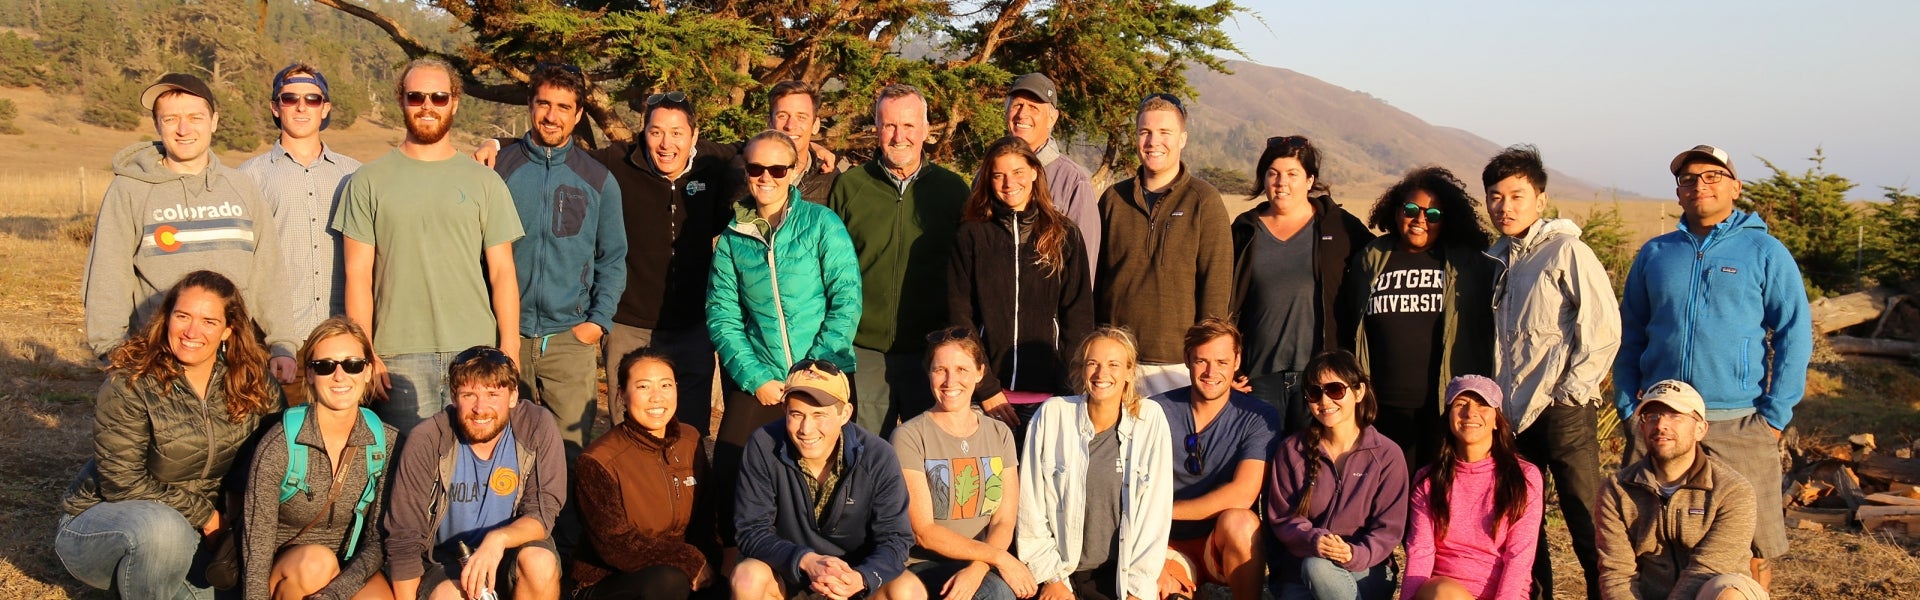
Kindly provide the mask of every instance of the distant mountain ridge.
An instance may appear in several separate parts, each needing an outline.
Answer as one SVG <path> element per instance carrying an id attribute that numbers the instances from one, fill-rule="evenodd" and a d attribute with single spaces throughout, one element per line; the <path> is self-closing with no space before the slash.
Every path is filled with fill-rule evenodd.
<path id="1" fill-rule="evenodd" d="M 1189 138 L 1185 158 L 1192 169 L 1224 168 L 1252 181 L 1253 167 L 1269 136 L 1303 135 L 1311 139 L 1322 154 L 1321 181 L 1332 188 L 1334 196 L 1350 207 L 1370 202 L 1410 169 L 1429 164 L 1445 166 L 1463 181 L 1476 198 L 1482 196 L 1478 175 L 1483 167 L 1503 146 L 1461 129 L 1431 124 L 1366 93 L 1345 89 L 1295 71 L 1243 61 L 1230 61 L 1231 75 L 1194 67 L 1186 75 L 1199 96 L 1190 103 Z M 1608 199 L 1609 192 L 1558 170 L 1550 170 L 1549 195 L 1570 200 Z M 1245 184 L 1222 186 L 1223 196 L 1244 195 L 1249 191 Z"/>

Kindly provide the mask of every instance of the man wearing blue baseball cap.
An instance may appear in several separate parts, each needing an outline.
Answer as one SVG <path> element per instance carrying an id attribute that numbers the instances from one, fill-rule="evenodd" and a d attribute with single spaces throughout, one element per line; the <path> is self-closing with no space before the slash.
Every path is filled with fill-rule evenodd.
<path id="1" fill-rule="evenodd" d="M 242 163 L 237 169 L 259 186 L 272 214 L 273 225 L 280 236 L 287 279 L 286 294 L 291 324 L 301 337 L 331 315 L 345 314 L 342 245 L 339 233 L 328 228 L 344 182 L 362 165 L 359 161 L 331 150 L 319 136 L 329 125 L 331 106 L 327 80 L 314 66 L 296 62 L 273 76 L 268 104 L 281 134 L 269 151 Z M 290 394 L 304 386 L 288 386 Z"/>

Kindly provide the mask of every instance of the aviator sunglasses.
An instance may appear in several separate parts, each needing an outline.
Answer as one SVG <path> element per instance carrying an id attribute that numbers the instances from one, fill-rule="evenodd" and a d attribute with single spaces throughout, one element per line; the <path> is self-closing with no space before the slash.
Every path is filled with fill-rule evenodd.
<path id="1" fill-rule="evenodd" d="M 308 368 L 318 376 L 329 376 L 333 374 L 337 367 L 344 370 L 348 375 L 357 375 L 363 373 L 371 363 L 368 359 L 356 357 L 342 360 L 326 359 L 314 359 L 307 362 Z"/>
<path id="2" fill-rule="evenodd" d="M 420 107 L 425 105 L 431 100 L 432 105 L 436 107 L 447 107 L 451 102 L 453 95 L 449 92 L 434 92 L 430 93 L 417 91 L 409 91 L 404 94 L 405 103 L 410 107 Z"/>

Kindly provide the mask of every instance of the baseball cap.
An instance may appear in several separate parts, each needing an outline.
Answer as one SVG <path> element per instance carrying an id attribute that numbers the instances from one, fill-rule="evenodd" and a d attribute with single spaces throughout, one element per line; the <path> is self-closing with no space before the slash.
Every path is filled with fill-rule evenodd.
<path id="1" fill-rule="evenodd" d="M 1702 396 L 1689 384 L 1683 381 L 1670 379 L 1657 382 L 1648 387 L 1640 396 L 1636 413 L 1650 403 L 1664 404 L 1676 412 L 1692 414 L 1704 420 L 1706 410 Z"/>
<path id="2" fill-rule="evenodd" d="M 313 67 L 296 63 L 281 70 L 274 77 L 271 84 L 271 95 L 277 97 L 287 85 L 295 83 L 304 83 L 316 85 L 320 90 L 320 94 L 325 98 L 331 98 L 330 90 L 327 80 L 319 70 Z M 325 131 L 330 123 L 330 115 L 322 120 L 320 129 Z M 280 126 L 279 117 L 272 117 L 276 128 Z M 296 75 L 295 69 L 301 69 Z"/>
<path id="3" fill-rule="evenodd" d="M 1015 79 L 1008 92 L 1009 96 L 1017 92 L 1024 92 L 1030 94 L 1043 103 L 1052 104 L 1056 102 L 1057 88 L 1054 82 L 1044 74 L 1038 73 L 1028 73 Z"/>
<path id="4" fill-rule="evenodd" d="M 850 397 L 850 385 L 844 372 L 824 361 L 809 360 L 796 364 L 796 369 L 789 374 L 783 399 L 799 396 L 805 401 L 815 406 L 826 407 L 848 402 Z"/>
<path id="5" fill-rule="evenodd" d="M 1727 152 L 1717 147 L 1703 144 L 1682 152 L 1675 156 L 1670 163 L 1670 174 L 1678 175 L 1687 163 L 1696 158 L 1716 163 L 1724 167 L 1738 180 L 1738 175 Z"/>
<path id="6" fill-rule="evenodd" d="M 1449 382 L 1445 391 L 1445 397 L 1448 403 L 1463 393 L 1472 393 L 1486 406 L 1500 408 L 1503 402 L 1503 395 L 1497 384 L 1486 376 L 1469 374 L 1456 377 Z"/>
<path id="7" fill-rule="evenodd" d="M 199 78 L 189 74 L 179 73 L 169 73 L 162 76 L 157 82 L 146 88 L 141 97 L 142 107 L 151 112 L 158 97 L 170 91 L 179 90 L 204 99 L 208 102 L 211 112 L 217 112 L 217 102 L 209 87 Z"/>

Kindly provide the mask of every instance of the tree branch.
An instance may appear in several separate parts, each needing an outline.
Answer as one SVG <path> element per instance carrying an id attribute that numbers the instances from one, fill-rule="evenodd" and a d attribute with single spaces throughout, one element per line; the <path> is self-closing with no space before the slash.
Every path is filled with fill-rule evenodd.
<path id="1" fill-rule="evenodd" d="M 411 59 L 429 55 L 441 55 L 428 49 L 403 27 L 392 19 L 361 6 L 337 0 L 314 0 L 316 3 L 330 7 L 369 22 L 382 29 Z"/>

